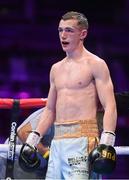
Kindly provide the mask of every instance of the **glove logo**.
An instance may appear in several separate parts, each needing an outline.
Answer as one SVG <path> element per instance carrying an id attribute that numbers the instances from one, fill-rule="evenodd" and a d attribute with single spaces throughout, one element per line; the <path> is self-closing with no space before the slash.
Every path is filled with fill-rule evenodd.
<path id="1" fill-rule="evenodd" d="M 116 152 L 114 148 L 115 147 L 104 145 L 106 144 L 101 144 L 99 145 L 95 148 L 95 149 L 90 152 L 89 157 L 89 165 L 91 170 L 99 174 L 109 174 L 113 172 L 116 166 L 116 161 L 117 157 L 116 156 Z"/>
<path id="2" fill-rule="evenodd" d="M 116 159 L 116 158 L 115 154 L 112 154 L 111 152 L 104 150 L 102 150 L 102 157 L 108 159 L 115 161 Z"/>

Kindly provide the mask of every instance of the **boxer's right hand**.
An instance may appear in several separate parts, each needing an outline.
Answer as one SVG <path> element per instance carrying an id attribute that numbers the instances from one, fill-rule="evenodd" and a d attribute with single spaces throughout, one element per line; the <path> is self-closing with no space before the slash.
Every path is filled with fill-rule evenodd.
<path id="1" fill-rule="evenodd" d="M 23 170 L 28 172 L 29 171 L 33 171 L 37 169 L 40 165 L 40 159 L 38 157 L 36 148 L 26 143 L 22 146 L 19 157 L 19 164 L 20 166 Z"/>
<path id="2" fill-rule="evenodd" d="M 33 171 L 39 167 L 40 165 L 40 160 L 37 154 L 37 147 L 36 149 L 38 142 L 39 144 L 40 138 L 40 134 L 38 132 L 32 131 L 29 135 L 27 139 L 25 144 L 23 144 L 23 145 L 20 152 L 19 159 L 19 164 L 21 168 L 25 171 Z"/>

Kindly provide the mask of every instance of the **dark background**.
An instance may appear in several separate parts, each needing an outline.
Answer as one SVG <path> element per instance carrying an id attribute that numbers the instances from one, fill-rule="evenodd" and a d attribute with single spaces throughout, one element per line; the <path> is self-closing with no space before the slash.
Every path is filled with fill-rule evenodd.
<path id="1" fill-rule="evenodd" d="M 65 55 L 60 46 L 57 29 L 61 15 L 70 10 L 79 11 L 85 14 L 89 21 L 89 31 L 88 36 L 85 42 L 85 45 L 88 50 L 104 59 L 109 67 L 115 90 L 115 92 L 120 92 L 129 91 L 129 82 L 128 78 L 129 74 L 129 13 L 128 9 L 129 7 L 129 0 L 105 1 L 107 0 L 67 0 L 63 1 L 59 0 L 0 0 L 0 98 L 36 98 L 47 97 L 49 86 L 49 72 L 52 64 L 62 59 Z M 116 145 L 129 146 L 129 114 L 118 115 L 118 122 L 116 134 Z M 128 169 L 129 165 L 129 155 L 127 156 L 118 156 L 117 167 L 114 173 L 109 178 L 122 179 L 129 178 L 129 173 Z M 10 116 L 11 112 L 10 110 L 0 109 L 0 129 L 1 143 L 9 135 L 10 123 Z M 25 111 L 21 111 L 21 121 L 30 114 L 34 110 L 27 110 Z"/>

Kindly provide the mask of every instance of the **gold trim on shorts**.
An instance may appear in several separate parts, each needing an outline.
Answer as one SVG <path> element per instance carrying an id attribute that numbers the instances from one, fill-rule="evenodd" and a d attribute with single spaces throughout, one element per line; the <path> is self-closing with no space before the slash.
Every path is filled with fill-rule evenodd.
<path id="1" fill-rule="evenodd" d="M 99 137 L 88 137 L 88 153 L 92 151 L 99 143 Z"/>
<path id="2" fill-rule="evenodd" d="M 97 137 L 99 136 L 99 132 L 98 127 L 97 120 L 77 120 L 73 121 L 68 121 L 61 123 L 59 123 L 55 122 L 55 134 L 54 139 L 71 138 L 85 137 Z"/>
<path id="3" fill-rule="evenodd" d="M 61 123 L 55 122 L 55 132 L 54 139 L 61 139 L 68 138 L 72 138 L 87 137 L 88 139 L 88 152 L 89 152 L 97 146 L 99 142 L 99 133 L 97 121 L 96 119 L 89 119 L 87 120 L 78 120 L 62 122 Z"/>

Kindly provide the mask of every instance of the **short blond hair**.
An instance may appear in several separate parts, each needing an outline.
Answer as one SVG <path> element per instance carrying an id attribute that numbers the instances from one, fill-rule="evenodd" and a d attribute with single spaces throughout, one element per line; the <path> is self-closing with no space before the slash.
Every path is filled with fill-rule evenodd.
<path id="1" fill-rule="evenodd" d="M 64 20 L 75 19 L 78 21 L 78 27 L 79 25 L 81 29 L 82 28 L 88 30 L 89 24 L 88 26 L 88 21 L 85 15 L 82 13 L 74 11 L 70 11 L 66 13 L 62 16 L 63 21 Z"/>

